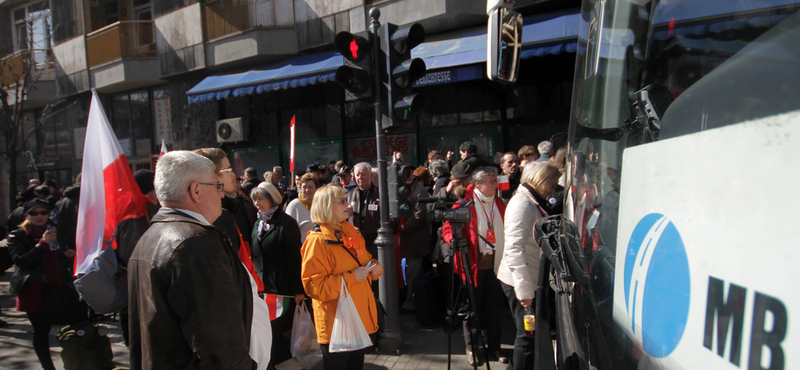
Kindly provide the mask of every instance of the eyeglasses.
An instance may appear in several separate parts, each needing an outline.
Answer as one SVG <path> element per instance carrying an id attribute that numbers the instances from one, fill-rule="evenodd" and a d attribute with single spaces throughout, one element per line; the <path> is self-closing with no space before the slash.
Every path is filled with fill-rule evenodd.
<path id="1" fill-rule="evenodd" d="M 341 205 L 347 204 L 347 199 L 345 198 L 339 198 L 338 200 L 337 198 L 335 202 L 338 204 L 343 204 Z"/>
<path id="2" fill-rule="evenodd" d="M 199 184 L 204 185 L 215 186 L 217 191 L 222 191 L 224 187 L 224 184 L 222 183 L 212 183 L 198 182 Z"/>
<path id="3" fill-rule="evenodd" d="M 42 211 L 38 212 L 34 211 L 32 211 L 27 214 L 30 216 L 35 216 L 48 215 L 51 213 L 48 211 Z"/>
<path id="4" fill-rule="evenodd" d="M 226 172 L 232 173 L 233 171 L 233 169 L 231 168 L 226 168 L 228 169 L 224 169 L 217 172 L 223 173 Z"/>

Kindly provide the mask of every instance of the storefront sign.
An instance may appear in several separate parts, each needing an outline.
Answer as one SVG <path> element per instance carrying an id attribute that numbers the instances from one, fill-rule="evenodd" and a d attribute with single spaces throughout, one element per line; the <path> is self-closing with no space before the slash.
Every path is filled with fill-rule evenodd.
<path id="1" fill-rule="evenodd" d="M 377 159 L 377 146 L 375 137 L 352 139 L 348 140 L 349 156 L 352 162 L 375 162 Z M 415 140 L 415 134 L 402 134 L 400 135 L 390 135 L 385 137 L 385 150 L 384 157 L 388 159 L 391 158 L 393 152 L 398 151 L 403 153 L 406 160 L 411 160 L 414 153 L 414 149 L 416 145 Z"/>
<path id="2" fill-rule="evenodd" d="M 152 147 L 151 140 L 149 139 L 139 139 L 137 140 L 136 141 L 136 155 L 139 156 L 148 155 L 152 154 Z"/>
<path id="3" fill-rule="evenodd" d="M 153 93 L 153 112 L 155 120 L 155 125 L 156 129 L 155 134 L 155 142 L 160 142 L 164 140 L 168 146 L 172 144 L 171 117 L 169 96 L 167 94 L 166 90 L 155 90 Z"/>
<path id="4" fill-rule="evenodd" d="M 49 170 L 71 168 L 71 159 L 72 153 L 68 152 L 55 155 L 47 155 L 43 154 L 39 155 L 35 155 L 30 151 L 25 151 L 23 155 L 17 158 L 17 168 L 21 170 L 37 171 L 40 170 Z"/>
<path id="5" fill-rule="evenodd" d="M 435 85 L 456 82 L 479 79 L 483 79 L 486 75 L 483 71 L 483 65 L 468 65 L 455 68 L 453 68 L 429 71 L 426 75 L 414 82 L 413 87 L 417 87 Z"/>

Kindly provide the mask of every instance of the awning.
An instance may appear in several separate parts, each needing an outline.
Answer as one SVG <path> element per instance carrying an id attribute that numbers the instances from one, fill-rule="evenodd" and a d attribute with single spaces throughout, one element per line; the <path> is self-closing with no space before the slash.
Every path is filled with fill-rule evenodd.
<path id="1" fill-rule="evenodd" d="M 264 69 L 257 69 L 236 73 L 210 76 L 206 78 L 187 92 L 189 103 L 225 99 L 231 96 L 235 97 L 257 93 L 275 91 L 333 81 L 336 69 L 343 64 L 343 58 L 340 54 L 332 52 L 312 55 L 300 56 Z"/>
<path id="2" fill-rule="evenodd" d="M 681 0 L 661 1 L 657 7 L 652 21 L 655 29 L 654 38 L 661 40 L 676 36 L 700 36 L 710 33 L 720 33 L 725 31 L 742 29 L 748 27 L 754 27 L 761 28 L 775 25 L 800 8 L 800 0 L 707 0 L 701 1 Z"/>
<path id="3" fill-rule="evenodd" d="M 187 92 L 189 103 L 223 99 L 258 93 L 274 91 L 334 81 L 336 69 L 344 63 L 343 57 L 335 51 L 313 55 L 301 56 L 268 67 L 234 73 L 209 76 Z M 486 78 L 481 65 L 487 61 L 487 44 L 486 27 L 478 27 L 444 35 L 434 36 L 433 40 L 422 44 L 412 50 L 412 57 L 423 59 L 429 72 L 414 84 L 414 87 Z M 580 16 L 578 9 L 525 17 L 522 38 L 523 43 L 521 57 L 523 59 L 576 51 Z"/>

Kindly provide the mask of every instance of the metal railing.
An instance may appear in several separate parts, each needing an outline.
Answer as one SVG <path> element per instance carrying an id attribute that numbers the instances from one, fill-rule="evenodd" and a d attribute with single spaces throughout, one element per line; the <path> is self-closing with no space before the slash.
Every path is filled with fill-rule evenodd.
<path id="1" fill-rule="evenodd" d="M 27 80 L 31 82 L 38 80 L 50 80 L 55 79 L 55 72 L 52 49 L 24 49 L 15 52 L 4 57 L 0 58 L 0 87 L 7 87 L 16 84 L 18 80 L 22 78 L 25 71 L 30 71 Z"/>
<path id="2" fill-rule="evenodd" d="M 86 38 L 87 55 L 89 68 L 96 67 L 110 62 L 127 58 L 156 57 L 156 46 L 154 36 L 155 32 L 154 21 L 120 21 L 89 33 Z"/>
<path id="3" fill-rule="evenodd" d="M 259 28 L 294 27 L 293 0 L 221 0 L 207 3 L 203 5 L 204 37 L 205 41 L 209 41 L 232 34 Z"/>

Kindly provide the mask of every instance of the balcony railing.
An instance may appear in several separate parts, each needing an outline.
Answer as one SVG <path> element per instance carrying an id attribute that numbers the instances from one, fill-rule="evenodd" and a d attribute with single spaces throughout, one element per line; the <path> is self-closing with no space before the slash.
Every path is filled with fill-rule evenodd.
<path id="1" fill-rule="evenodd" d="M 294 26 L 293 0 L 221 0 L 207 3 L 203 7 L 203 20 L 205 24 L 204 37 L 207 42 L 223 36 L 258 28 L 266 28 L 289 27 Z"/>
<path id="2" fill-rule="evenodd" d="M 55 79 L 55 73 L 52 50 L 50 49 L 24 49 L 8 55 L 0 59 L 0 87 L 5 88 L 15 84 L 22 79 L 25 71 L 30 71 L 26 81 L 33 82 L 39 80 L 50 80 Z"/>
<path id="3" fill-rule="evenodd" d="M 154 21 L 119 21 L 88 34 L 86 40 L 87 54 L 89 69 L 114 61 L 129 58 L 156 57 L 156 46 L 154 36 Z"/>

